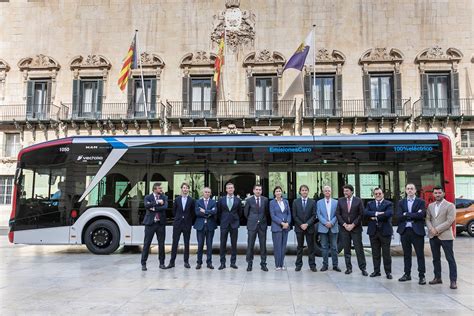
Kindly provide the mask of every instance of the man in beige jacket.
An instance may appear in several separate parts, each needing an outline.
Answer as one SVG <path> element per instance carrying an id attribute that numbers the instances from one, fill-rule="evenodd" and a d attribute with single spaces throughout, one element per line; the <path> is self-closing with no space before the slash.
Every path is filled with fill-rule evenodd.
<path id="1" fill-rule="evenodd" d="M 453 234 L 452 225 L 455 220 L 455 214 L 456 212 L 454 204 L 449 202 L 444 199 L 445 193 L 443 188 L 439 186 L 433 188 L 433 193 L 435 201 L 428 206 L 426 217 L 426 225 L 428 229 L 428 233 L 430 240 L 430 245 L 433 257 L 434 273 L 434 279 L 428 283 L 432 285 L 442 283 L 441 276 L 441 253 L 440 248 L 442 247 L 449 265 L 450 285 L 450 289 L 456 289 L 457 273 L 457 268 L 454 256 L 453 245 L 454 236 Z"/>

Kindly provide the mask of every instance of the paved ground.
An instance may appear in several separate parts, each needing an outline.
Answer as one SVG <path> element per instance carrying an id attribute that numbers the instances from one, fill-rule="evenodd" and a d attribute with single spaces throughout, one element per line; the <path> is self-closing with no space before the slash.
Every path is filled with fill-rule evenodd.
<path id="1" fill-rule="evenodd" d="M 90 255 L 84 247 L 10 245 L 5 236 L 0 236 L 0 315 L 21 314 L 207 314 L 319 314 L 383 315 L 435 314 L 474 315 L 474 281 L 473 277 L 474 239 L 465 235 L 456 239 L 455 248 L 459 277 L 457 290 L 450 290 L 448 285 L 447 264 L 443 260 L 443 285 L 431 286 L 419 286 L 416 281 L 401 283 L 395 280 L 402 275 L 403 257 L 394 256 L 393 267 L 394 279 L 362 277 L 357 269 L 350 277 L 333 271 L 312 273 L 305 265 L 302 272 L 295 272 L 293 268 L 295 256 L 287 256 L 288 271 L 273 271 L 273 257 L 268 258 L 270 271 L 266 273 L 256 269 L 250 273 L 245 271 L 245 258 L 241 254 L 238 258 L 239 270 L 226 269 L 222 271 L 203 269 L 198 271 L 194 269 L 195 255 L 191 257 L 192 269 L 188 270 L 182 266 L 182 255 L 178 257 L 177 267 L 172 270 L 159 270 L 157 265 L 156 248 L 150 261 L 147 273 L 140 270 L 139 253 L 129 252 L 105 256 Z M 427 279 L 433 278 L 431 258 L 427 259 Z M 372 272 L 372 264 L 369 250 L 367 248 L 368 272 Z M 218 264 L 218 256 L 214 255 L 214 264 Z M 321 258 L 317 258 L 317 265 L 321 268 Z"/>

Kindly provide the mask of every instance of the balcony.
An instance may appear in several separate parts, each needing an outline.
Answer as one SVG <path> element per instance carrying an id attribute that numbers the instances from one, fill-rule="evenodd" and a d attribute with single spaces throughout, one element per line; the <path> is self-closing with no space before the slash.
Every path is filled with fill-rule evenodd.
<path id="1" fill-rule="evenodd" d="M 166 117 L 173 119 L 219 119 L 267 118 L 294 118 L 296 114 L 296 100 L 280 100 L 271 102 L 229 101 L 217 101 L 213 102 L 209 101 L 195 102 L 171 101 L 167 101 Z"/>
<path id="2" fill-rule="evenodd" d="M 62 114 L 61 107 L 53 104 L 37 104 L 33 105 L 21 104 L 13 104 L 11 105 L 0 105 L 0 121 L 6 122 L 21 121 L 40 121 L 59 120 Z"/>
<path id="3" fill-rule="evenodd" d="M 131 106 L 127 103 L 103 103 L 99 105 L 97 104 L 82 104 L 79 106 L 74 106 L 70 103 L 64 103 L 62 106 L 62 115 L 61 119 L 66 120 L 120 120 L 124 119 L 143 120 L 151 120 L 163 118 L 162 115 L 164 113 L 163 108 L 163 104 L 148 104 L 148 110 L 145 110 L 145 104 L 135 104 L 135 106 Z"/>
<path id="4" fill-rule="evenodd" d="M 305 100 L 304 115 L 301 117 L 308 118 L 348 118 L 361 117 L 375 118 L 404 117 L 408 117 L 412 115 L 411 99 L 395 100 L 375 100 L 359 99 L 357 100 Z"/>
<path id="5" fill-rule="evenodd" d="M 416 117 L 421 116 L 443 116 L 441 117 L 450 116 L 465 116 L 470 117 L 474 116 L 474 98 L 450 99 L 423 99 L 421 98 L 414 103 L 415 115 Z"/>

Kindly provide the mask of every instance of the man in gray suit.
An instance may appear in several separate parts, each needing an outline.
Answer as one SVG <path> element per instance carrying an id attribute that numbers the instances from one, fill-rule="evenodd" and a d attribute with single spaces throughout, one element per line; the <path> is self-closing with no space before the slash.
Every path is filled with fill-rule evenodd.
<path id="1" fill-rule="evenodd" d="M 254 249 L 256 238 L 258 235 L 261 260 L 261 269 L 266 272 L 268 269 L 266 263 L 266 249 L 267 219 L 267 214 L 269 214 L 268 203 L 268 198 L 262 196 L 262 185 L 255 185 L 253 189 L 254 196 L 247 198 L 244 209 L 244 215 L 247 219 L 248 243 L 246 254 L 246 260 L 248 264 L 247 271 L 252 271 L 253 260 L 254 256 Z"/>
<path id="2" fill-rule="evenodd" d="M 302 259 L 304 246 L 304 240 L 306 237 L 306 242 L 308 246 L 308 261 L 311 271 L 317 272 L 314 249 L 314 239 L 315 229 L 314 225 L 316 220 L 316 204 L 314 200 L 308 197 L 309 191 L 309 187 L 304 184 L 300 186 L 299 191 L 301 197 L 294 200 L 292 207 L 292 214 L 295 227 L 295 231 L 297 239 L 297 257 L 295 265 L 296 265 L 295 271 L 301 271 L 303 263 Z"/>
<path id="3" fill-rule="evenodd" d="M 449 265 L 450 287 L 452 289 L 457 289 L 457 267 L 453 250 L 453 244 L 454 236 L 452 226 L 455 220 L 456 212 L 454 204 L 449 202 L 444 199 L 445 194 L 444 189 L 440 186 L 433 187 L 433 194 L 435 198 L 435 202 L 429 204 L 426 214 L 426 225 L 428 229 L 428 233 L 430 240 L 430 245 L 433 257 L 434 273 L 434 279 L 428 283 L 431 285 L 442 283 L 441 276 L 441 253 L 440 248 L 442 247 Z"/>
<path id="4" fill-rule="evenodd" d="M 338 266 L 338 239 L 339 227 L 336 212 L 338 201 L 332 198 L 331 197 L 331 187 L 327 186 L 323 187 L 324 198 L 317 202 L 317 216 L 319 220 L 318 227 L 318 231 L 321 242 L 323 258 L 323 264 L 321 271 L 328 271 L 328 263 L 329 243 L 330 245 L 332 262 L 334 271 L 341 272 L 340 268 Z"/>

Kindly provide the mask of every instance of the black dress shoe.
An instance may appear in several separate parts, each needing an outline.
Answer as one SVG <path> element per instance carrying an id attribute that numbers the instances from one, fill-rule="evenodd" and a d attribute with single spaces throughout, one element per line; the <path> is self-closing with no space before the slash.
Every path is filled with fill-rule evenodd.
<path id="1" fill-rule="evenodd" d="M 234 269 L 238 269 L 238 266 L 235 264 L 231 264 L 230 267 Z"/>
<path id="2" fill-rule="evenodd" d="M 411 280 L 411 276 L 407 274 L 404 274 L 398 281 L 402 282 L 409 281 Z"/>
<path id="3" fill-rule="evenodd" d="M 345 271 L 345 275 L 346 273 L 347 275 L 352 273 L 352 269 L 348 269 Z"/>
<path id="4" fill-rule="evenodd" d="M 421 276 L 419 279 L 419 280 L 418 284 L 420 285 L 424 285 L 426 284 L 426 280 L 424 276 Z"/>
<path id="5" fill-rule="evenodd" d="M 311 269 L 310 270 L 313 272 L 317 272 L 317 268 L 314 266 L 309 268 Z"/>
<path id="6" fill-rule="evenodd" d="M 146 265 L 142 265 L 141 270 L 143 271 L 147 271 L 147 269 Z"/>
<path id="7" fill-rule="evenodd" d="M 251 270 L 252 272 L 252 265 L 250 264 L 248 264 L 246 271 L 250 272 Z"/>
<path id="8" fill-rule="evenodd" d="M 168 264 L 168 266 L 166 266 L 166 269 L 170 269 L 175 267 L 175 264 L 170 264 L 172 263 Z"/>
<path id="9" fill-rule="evenodd" d="M 450 289 L 457 289 L 457 286 L 456 281 L 451 281 L 450 284 Z"/>
<path id="10" fill-rule="evenodd" d="M 218 270 L 222 270 L 226 268 L 225 264 L 221 264 L 218 269 Z"/>
<path id="11" fill-rule="evenodd" d="M 212 270 L 213 268 L 214 270 L 214 266 L 211 264 L 207 264 L 207 268 Z"/>
<path id="12" fill-rule="evenodd" d="M 370 277 L 376 277 L 381 276 L 381 273 L 379 272 L 374 272 L 370 274 Z"/>
<path id="13" fill-rule="evenodd" d="M 336 267 L 333 267 L 333 270 L 337 272 L 342 272 L 340 268 L 338 266 L 334 266 Z"/>
<path id="14" fill-rule="evenodd" d="M 202 265 L 201 264 L 197 264 L 196 266 L 196 270 L 202 269 L 201 268 Z"/>
<path id="15" fill-rule="evenodd" d="M 442 280 L 439 278 L 435 278 L 431 281 L 429 281 L 429 284 L 432 285 L 438 284 L 442 284 Z"/>
<path id="16" fill-rule="evenodd" d="M 161 269 L 167 269 L 167 268 L 164 264 L 160 264 L 159 267 Z"/>
<path id="17" fill-rule="evenodd" d="M 391 273 L 387 273 L 386 276 L 387 279 L 393 279 L 393 277 Z"/>
<path id="18" fill-rule="evenodd" d="M 184 262 L 184 266 L 186 269 L 190 269 L 191 267 L 189 263 L 187 261 L 185 264 Z"/>
<path id="19" fill-rule="evenodd" d="M 328 267 L 327 266 L 323 266 L 320 270 L 322 272 L 329 270 L 328 269 Z"/>
<path id="20" fill-rule="evenodd" d="M 361 273 L 363 276 L 368 276 L 368 274 L 366 270 L 362 270 Z"/>
<path id="21" fill-rule="evenodd" d="M 267 272 L 268 272 L 268 269 L 266 265 L 261 265 L 261 270 Z"/>
<path id="22" fill-rule="evenodd" d="M 295 271 L 301 271 L 301 267 L 297 266 L 295 269 Z"/>

